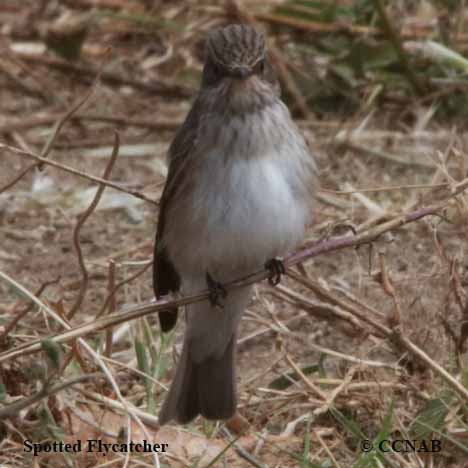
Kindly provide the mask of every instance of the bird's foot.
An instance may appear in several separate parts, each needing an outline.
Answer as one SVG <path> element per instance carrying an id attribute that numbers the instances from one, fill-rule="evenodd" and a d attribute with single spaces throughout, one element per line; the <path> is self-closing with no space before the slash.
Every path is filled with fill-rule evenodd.
<path id="1" fill-rule="evenodd" d="M 280 283 L 281 279 L 281 275 L 285 274 L 286 270 L 283 261 L 277 258 L 272 258 L 265 263 L 265 267 L 269 272 L 268 281 L 270 285 L 275 286 Z"/>
<path id="2" fill-rule="evenodd" d="M 215 306 L 220 308 L 224 308 L 223 300 L 227 295 L 227 291 L 225 287 L 221 283 L 214 280 L 212 276 L 207 272 L 206 275 L 206 279 L 207 287 L 209 291 L 209 300 L 212 306 Z"/>

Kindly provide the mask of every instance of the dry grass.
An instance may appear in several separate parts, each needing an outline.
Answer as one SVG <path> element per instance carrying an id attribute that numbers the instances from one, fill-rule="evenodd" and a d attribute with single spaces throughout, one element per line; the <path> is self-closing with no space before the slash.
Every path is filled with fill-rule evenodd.
<path id="1" fill-rule="evenodd" d="M 263 2 L 80 0 L 62 2 L 10 1 L 0 4 L 0 229 L 0 466 L 90 466 L 366 467 L 467 467 L 468 446 L 468 384 L 466 340 L 468 336 L 467 187 L 466 64 L 468 6 L 464 2 L 396 1 L 382 11 L 382 1 L 327 1 Z M 162 337 L 155 318 L 150 268 L 157 207 L 166 172 L 164 157 L 173 133 L 186 114 L 200 75 L 202 37 L 213 26 L 239 20 L 256 22 L 267 34 L 288 104 L 318 156 L 322 187 L 305 247 L 287 258 L 288 274 L 275 289 L 262 281 L 263 271 L 239 280 L 255 282 L 255 294 L 242 323 L 238 357 L 240 397 L 239 414 L 225 425 L 198 420 L 187 427 L 158 427 L 156 414 L 171 378 L 183 327 L 172 336 Z M 36 442 L 99 439 L 107 443 L 145 440 L 169 444 L 168 454 L 43 454 L 34 458 L 24 451 L 24 439 Z M 362 452 L 363 439 L 375 444 L 384 439 L 442 440 L 441 452 Z M 177 300 L 182 304 L 202 298 L 202 294 Z"/>

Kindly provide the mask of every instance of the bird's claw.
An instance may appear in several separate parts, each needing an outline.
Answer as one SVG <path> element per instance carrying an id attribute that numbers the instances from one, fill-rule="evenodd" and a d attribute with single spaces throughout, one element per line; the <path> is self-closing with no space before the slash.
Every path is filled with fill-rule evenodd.
<path id="1" fill-rule="evenodd" d="M 222 308 L 224 307 L 222 300 L 226 298 L 227 294 L 227 290 L 221 283 L 214 280 L 212 276 L 207 272 L 206 275 L 206 279 L 207 287 L 209 291 L 209 300 L 212 306 L 216 306 Z"/>
<path id="2" fill-rule="evenodd" d="M 275 286 L 280 283 L 281 279 L 281 275 L 285 274 L 286 270 L 283 261 L 277 258 L 272 258 L 265 263 L 265 267 L 269 272 L 268 281 L 270 285 Z"/>

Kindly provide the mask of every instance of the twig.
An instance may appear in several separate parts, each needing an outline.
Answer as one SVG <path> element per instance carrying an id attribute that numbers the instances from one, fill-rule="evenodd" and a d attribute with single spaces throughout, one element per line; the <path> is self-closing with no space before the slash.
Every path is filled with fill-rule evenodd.
<path id="1" fill-rule="evenodd" d="M 241 445 L 237 443 L 237 439 L 233 436 L 227 427 L 223 427 L 222 430 L 228 438 L 229 442 L 233 444 L 235 450 L 239 456 L 245 460 L 249 464 L 257 468 L 268 468 L 264 464 L 260 463 L 255 457 L 244 449 Z"/>
<path id="2" fill-rule="evenodd" d="M 88 180 L 101 184 L 143 200 L 152 204 L 158 205 L 158 202 L 145 196 L 139 192 L 126 189 L 119 185 L 88 174 L 65 165 L 49 160 L 45 160 L 40 156 L 25 150 L 5 144 L 0 143 L 0 149 L 8 150 L 21 156 L 25 156 L 38 161 L 52 166 Z M 382 187 L 358 188 L 351 190 L 337 190 L 321 188 L 320 192 L 336 194 L 337 195 L 349 195 L 357 193 L 376 192 L 407 190 L 427 190 L 448 187 L 449 183 L 441 183 L 439 184 L 414 184 Z M 394 159 L 397 157 L 392 156 L 392 162 L 413 166 L 420 166 L 426 168 L 433 168 L 432 164 L 401 159 Z M 14 185 L 30 170 L 37 166 L 38 162 L 30 166 L 21 173 L 5 186 L 0 189 L 0 193 L 8 190 Z M 154 123 L 155 128 L 171 130 L 177 128 L 178 122 L 171 123 Z M 375 154 L 375 150 L 354 145 L 347 145 L 352 149 L 368 152 L 373 150 L 372 154 Z M 5 130 L 0 126 L 0 133 L 3 131 L 8 132 L 14 129 L 7 125 Z M 70 119 L 87 119 L 88 117 L 75 115 Z M 40 121 L 49 123 L 56 120 L 52 117 Z M 133 123 L 129 121 L 129 125 L 139 125 L 145 123 L 137 121 Z M 96 120 L 105 120 L 105 116 L 96 116 Z M 120 118 L 108 118 L 111 121 L 119 122 Z M 35 126 L 35 122 L 31 122 L 31 126 Z M 150 122 L 148 122 L 148 128 L 150 128 Z M 94 120 L 94 118 L 89 118 L 89 120 Z"/>
<path id="3" fill-rule="evenodd" d="M 73 340 L 77 338 L 86 336 L 102 330 L 110 326 L 114 326 L 129 321 L 139 318 L 152 313 L 168 309 L 168 307 L 180 307 L 192 303 L 201 301 L 208 298 L 208 292 L 189 296 L 177 300 L 162 299 L 154 303 L 128 308 L 114 314 L 102 317 L 89 323 L 87 323 L 68 328 L 67 331 L 56 334 L 51 338 L 54 342 L 61 343 L 65 343 Z M 15 349 L 4 352 L 0 354 L 0 362 L 6 361 L 10 359 L 37 351 L 41 349 L 41 339 L 36 341 L 18 346 Z M 5 273 L 0 270 L 0 278 L 11 284 L 19 284 Z"/>
<path id="4" fill-rule="evenodd" d="M 294 362 L 287 352 L 284 357 L 287 362 L 300 377 L 306 385 L 314 394 L 319 396 L 322 400 L 327 401 L 327 395 L 323 392 L 322 392 L 320 388 L 313 383 Z"/>
<path id="5" fill-rule="evenodd" d="M 103 372 L 96 372 L 90 374 L 82 375 L 68 379 L 53 386 L 45 385 L 40 391 L 33 395 L 21 399 L 0 408 L 0 420 L 6 419 L 6 418 L 17 415 L 22 410 L 40 401 L 44 398 L 50 396 L 63 390 L 64 389 L 82 382 L 104 376 Z"/>
<path id="6" fill-rule="evenodd" d="M 392 186 L 375 187 L 363 188 L 359 188 L 351 190 L 337 190 L 327 189 L 322 187 L 320 190 L 321 192 L 330 193 L 338 195 L 349 195 L 357 193 L 363 193 L 370 192 L 368 193 L 385 192 L 391 191 L 412 190 L 432 190 L 438 188 L 443 188 L 451 186 L 449 183 L 440 183 L 438 184 L 412 184 Z"/>
<path id="7" fill-rule="evenodd" d="M 256 339 L 264 335 L 268 335 L 272 333 L 276 333 L 276 330 L 270 326 L 267 326 L 256 330 L 248 335 L 244 336 L 237 341 L 237 349 L 239 350 L 243 348 L 250 340 Z M 307 312 L 302 312 L 286 320 L 283 320 L 282 323 L 289 328 L 297 322 L 299 322 L 308 316 Z"/>
<path id="8" fill-rule="evenodd" d="M 312 314 L 322 316 L 326 316 L 326 320 L 335 319 L 343 320 L 351 324 L 354 328 L 362 331 L 364 328 L 356 317 L 338 307 L 322 302 L 313 300 L 280 284 L 273 288 L 271 288 L 274 295 L 277 290 L 279 292 L 278 297 L 287 298 L 286 300 L 307 310 L 309 316 Z"/>
<path id="9" fill-rule="evenodd" d="M 402 333 L 400 329 L 396 328 L 393 332 L 397 342 L 402 344 L 409 352 L 420 359 L 435 371 L 435 373 L 444 379 L 447 384 L 451 387 L 466 401 L 468 401 L 468 389 L 451 375 L 441 366 L 427 355 L 424 351 L 417 346 L 406 337 Z"/>
<path id="10" fill-rule="evenodd" d="M 295 337 L 300 339 L 307 343 L 307 347 L 319 353 L 325 354 L 343 360 L 363 366 L 392 369 L 394 372 L 401 369 L 396 365 L 378 361 L 360 358 L 355 357 L 349 354 L 344 354 L 339 352 L 316 344 L 304 338 L 298 334 L 293 334 Z"/>
<path id="11" fill-rule="evenodd" d="M 337 461 L 335 457 L 330 449 L 326 444 L 320 435 L 318 431 L 314 431 L 314 433 L 317 438 L 317 439 L 322 447 L 330 458 L 335 468 L 341 468 L 341 466 Z"/>
<path id="12" fill-rule="evenodd" d="M 78 338 L 78 342 L 93 359 L 103 372 L 111 386 L 112 389 L 117 397 L 122 408 L 129 414 L 142 430 L 148 440 L 150 437 L 146 428 L 143 424 L 139 416 L 141 411 L 128 403 L 120 391 L 119 387 L 112 374 L 100 355 L 85 341 L 81 338 Z M 27 297 L 34 302 L 46 312 L 51 317 L 63 327 L 71 332 L 71 325 L 57 313 L 31 294 L 28 290 L 4 273 L 0 271 L 0 277 L 7 281 L 18 293 Z M 155 466 L 159 468 L 159 460 L 156 452 L 152 453 Z M 42 348 L 42 340 L 39 340 L 39 347 Z"/>
<path id="13" fill-rule="evenodd" d="M 389 221 L 376 226 L 369 230 L 355 235 L 342 236 L 323 241 L 301 249 L 285 257 L 284 263 L 288 267 L 325 253 L 372 242 L 384 233 L 428 216 L 435 214 L 449 203 L 450 199 L 468 189 L 468 178 L 460 182 L 450 196 L 442 202 L 433 205 L 400 215 Z M 199 293 L 172 300 L 165 298 L 155 302 L 128 308 L 114 314 L 75 327 L 71 330 L 57 334 L 50 339 L 62 343 L 91 334 L 102 329 L 141 317 L 151 313 L 180 307 L 205 300 L 209 297 L 209 292 L 205 290 Z M 262 270 L 223 285 L 227 289 L 234 289 L 255 283 L 267 278 L 269 272 Z M 40 349 L 40 340 L 20 346 L 13 350 L 0 353 L 0 363 L 17 356 L 34 352 Z M 0 271 L 0 277 L 10 283 L 17 283 L 5 273 Z"/>
<path id="14" fill-rule="evenodd" d="M 313 415 L 316 416 L 326 413 L 330 408 L 339 395 L 344 389 L 348 387 L 355 374 L 358 369 L 358 366 L 352 366 L 348 371 L 345 377 L 342 381 L 331 393 L 322 407 L 317 408 L 313 411 Z"/>
<path id="15" fill-rule="evenodd" d="M 3 340 L 16 325 L 34 306 L 34 302 L 30 302 L 24 309 L 16 313 L 15 317 L 11 320 L 9 324 L 6 325 L 2 333 L 0 333 L 0 343 L 2 339 Z M 49 285 L 57 284 L 60 280 L 60 276 L 56 279 L 51 281 L 45 282 L 42 284 L 34 295 L 35 297 L 39 297 Z"/>
<path id="16" fill-rule="evenodd" d="M 166 391 L 168 390 L 168 387 L 155 378 L 151 375 L 142 371 L 135 367 L 130 364 L 126 364 L 120 361 L 115 359 L 109 358 L 103 355 L 102 357 L 104 361 L 114 365 L 115 366 L 124 368 L 125 370 L 138 376 L 149 380 L 156 385 Z"/>
<path id="17" fill-rule="evenodd" d="M 129 283 L 140 276 L 147 271 L 150 266 L 152 266 L 152 262 L 148 262 L 144 267 L 133 275 L 123 280 L 113 287 L 113 288 L 109 293 L 101 308 L 97 314 L 96 313 L 95 319 L 100 318 L 110 305 L 113 297 L 115 297 L 115 293 L 124 285 Z"/>
<path id="18" fill-rule="evenodd" d="M 379 332 L 379 336 L 388 336 L 390 329 L 376 321 L 367 314 L 360 312 L 357 308 L 333 295 L 318 284 L 294 273 L 289 269 L 286 274 L 291 278 L 314 292 L 318 297 L 327 301 L 328 302 L 336 305 L 342 309 L 350 313 L 355 317 L 371 326 Z M 353 324 L 353 325 L 362 329 L 357 322 L 345 317 L 343 317 Z"/>
<path id="19" fill-rule="evenodd" d="M 401 309 L 400 304 L 386 267 L 385 259 L 385 255 L 383 251 L 379 251 L 378 255 L 380 268 L 381 282 L 383 289 L 386 294 L 392 298 L 395 307 L 393 315 L 389 319 L 389 323 L 392 328 L 399 325 L 401 321 Z"/>
<path id="20" fill-rule="evenodd" d="M 452 188 L 452 192 L 447 199 L 439 203 L 400 215 L 365 232 L 354 235 L 348 235 L 325 241 L 299 251 L 285 258 L 285 265 L 289 267 L 297 263 L 324 253 L 373 241 L 385 232 L 434 214 L 446 206 L 450 199 L 465 191 L 468 187 L 468 178 L 464 180 Z M 70 325 L 6 274 L 0 271 L 0 278 L 6 281 L 42 307 L 68 330 L 50 338 L 56 342 L 66 342 L 93 333 L 106 327 L 137 318 L 156 311 L 179 307 L 191 303 L 201 301 L 208 298 L 208 291 L 172 301 L 164 299 L 152 304 L 132 308 L 71 329 Z M 396 329 L 391 332 L 390 338 L 414 355 L 423 360 L 453 388 L 464 400 L 468 402 L 468 391 L 465 387 L 407 338 L 402 335 L 400 330 Z M 79 338 L 79 342 L 95 359 L 108 377 L 116 394 L 128 411 L 135 417 L 119 390 L 109 371 L 97 353 L 83 340 Z M 42 347 L 40 340 L 0 354 L 0 362 L 36 351 Z M 236 288 L 259 281 L 267 277 L 268 273 L 263 270 L 224 285 L 228 288 Z M 313 345 L 314 350 L 320 347 Z"/>
<path id="21" fill-rule="evenodd" d="M 115 289 L 115 277 L 116 265 L 115 261 L 111 259 L 109 262 L 109 267 L 108 284 L 107 288 L 109 292 L 109 304 L 108 309 L 109 313 L 114 313 L 116 308 Z M 109 327 L 106 331 L 105 338 L 105 343 L 104 356 L 109 357 L 112 355 L 113 333 L 113 327 Z"/>
<path id="22" fill-rule="evenodd" d="M 0 188 L 0 194 L 8 190 L 21 180 L 28 172 L 38 166 L 38 163 L 34 163 L 28 166 L 15 177 L 12 181 L 8 182 L 5 186 L 1 187 Z"/>
<path id="23" fill-rule="evenodd" d="M 343 287 L 337 286 L 336 284 L 332 286 L 332 289 L 338 292 L 344 296 L 350 301 L 354 304 L 359 306 L 359 307 L 364 309 L 372 315 L 380 318 L 384 318 L 384 314 L 360 299 L 354 295 L 348 290 Z"/>
<path id="24" fill-rule="evenodd" d="M 31 152 L 22 150 L 22 149 L 1 143 L 0 144 L 0 150 L 6 150 L 18 155 L 26 157 L 52 166 L 88 180 L 114 189 L 121 192 L 126 193 L 137 198 L 141 199 L 154 205 L 158 205 L 158 202 L 149 198 L 137 191 L 127 189 L 115 183 L 95 176 L 92 176 L 86 173 L 70 167 L 42 157 Z"/>
<path id="25" fill-rule="evenodd" d="M 388 221 L 378 225 L 369 230 L 353 235 L 342 236 L 313 245 L 311 247 L 302 249 L 290 255 L 285 259 L 285 263 L 289 266 L 324 253 L 363 244 L 368 244 L 378 238 L 385 232 L 393 230 L 428 216 L 434 215 L 448 204 L 450 200 L 468 189 L 468 177 L 456 185 L 450 196 L 445 200 L 398 216 Z"/>
<path id="26" fill-rule="evenodd" d="M 71 320 L 81 305 L 87 289 L 89 277 L 82 254 L 79 236 L 81 228 L 97 206 L 105 189 L 105 185 L 101 184 L 98 188 L 94 197 L 91 203 L 85 212 L 80 216 L 73 233 L 73 241 L 78 258 L 79 265 L 82 275 L 82 280 L 80 284 L 80 290 L 77 298 L 73 306 L 67 316 Z M 109 177 L 117 157 L 120 144 L 119 134 L 115 132 L 115 137 L 114 146 L 111 157 L 104 171 L 103 178 L 105 180 Z"/>
<path id="27" fill-rule="evenodd" d="M 101 403 L 114 410 L 125 411 L 126 409 L 121 402 L 115 400 L 95 392 L 79 389 L 80 393 L 96 401 Z M 159 429 L 159 423 L 157 417 L 146 412 L 132 405 L 132 409 L 145 424 L 156 429 Z M 150 438 L 147 439 L 150 440 Z"/>

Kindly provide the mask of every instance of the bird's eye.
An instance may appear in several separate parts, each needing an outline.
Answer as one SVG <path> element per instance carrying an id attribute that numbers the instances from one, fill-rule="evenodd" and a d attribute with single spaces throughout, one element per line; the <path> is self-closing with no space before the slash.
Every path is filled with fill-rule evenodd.
<path id="1" fill-rule="evenodd" d="M 265 61 L 262 59 L 253 67 L 254 73 L 261 75 L 263 73 L 265 69 Z"/>

